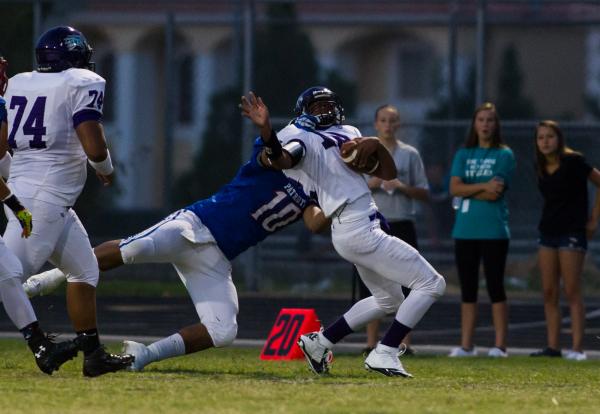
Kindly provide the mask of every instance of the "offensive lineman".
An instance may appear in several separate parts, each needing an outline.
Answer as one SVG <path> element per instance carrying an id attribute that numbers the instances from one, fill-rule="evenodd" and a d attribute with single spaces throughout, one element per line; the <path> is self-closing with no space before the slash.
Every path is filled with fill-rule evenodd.
<path id="1" fill-rule="evenodd" d="M 54 343 L 51 337 L 44 333 L 40 327 L 30 302 L 21 286 L 21 282 L 23 274 L 21 264 L 17 258 L 6 246 L 0 236 L 0 296 L 7 315 L 23 335 L 34 355 L 37 365 L 44 373 L 49 374 L 58 369 L 62 363 L 73 358 L 77 352 L 75 344 L 71 341 Z M 2 177 L 8 176 L 11 157 L 7 151 L 0 160 L 0 199 L 7 208 L 7 215 L 12 214 L 21 227 L 21 237 L 28 238 L 32 231 L 32 215 L 6 185 Z M 5 138 L 7 134 L 7 116 L 4 98 L 0 97 L 0 135 Z M 7 61 L 0 55 L 0 95 L 4 95 L 8 80 L 6 74 Z M 5 150 L 2 146 L 3 140 L 0 140 L 0 149 Z"/>
<path id="2" fill-rule="evenodd" d="M 288 177 L 296 179 L 304 186 L 315 188 L 324 215 L 331 219 L 332 242 L 337 252 L 345 259 L 355 264 L 362 279 L 373 295 L 356 303 L 338 320 L 322 331 L 302 335 L 298 343 L 304 353 L 312 371 L 320 375 L 328 371 L 331 349 L 336 343 L 349 334 L 363 328 L 366 324 L 387 314 L 395 314 L 395 319 L 381 341 L 365 360 L 365 368 L 390 376 L 411 376 L 403 367 L 398 357 L 400 343 L 437 299 L 445 292 L 445 281 L 416 250 L 399 239 L 384 233 L 380 227 L 376 207 L 364 177 L 348 168 L 342 160 L 339 149 L 343 143 L 361 135 L 355 127 L 343 125 L 343 108 L 337 95 L 325 87 L 311 87 L 299 96 L 296 106 L 296 115 L 306 115 L 315 119 L 316 129 L 303 128 L 291 124 L 276 134 L 271 128 L 268 107 L 251 92 L 241 100 L 242 114 L 252 120 L 260 129 L 260 134 L 265 143 L 267 154 L 274 168 L 282 169 Z M 370 155 L 376 152 L 380 162 L 378 173 L 384 179 L 396 178 L 395 167 L 388 169 L 389 162 L 394 163 L 388 151 L 380 142 L 376 147 L 369 140 L 367 145 L 358 144 L 354 163 L 362 168 Z M 402 290 L 403 285 L 413 290 L 405 300 Z"/>
<path id="3" fill-rule="evenodd" d="M 318 232 L 329 224 L 320 210 L 298 184 L 289 179 L 282 173 L 265 166 L 264 160 L 258 160 L 265 145 L 259 137 L 255 143 L 251 159 L 240 168 L 235 178 L 211 197 L 197 202 L 173 213 L 159 223 L 127 239 L 106 242 L 96 247 L 95 252 L 101 270 L 108 270 L 124 264 L 149 263 L 171 263 L 188 291 L 200 319 L 199 323 L 185 327 L 173 334 L 147 346 L 133 341 L 124 341 L 124 351 L 136 356 L 130 370 L 140 371 L 150 363 L 215 347 L 223 347 L 231 344 L 237 334 L 238 297 L 231 276 L 231 260 L 246 250 L 280 229 L 294 223 L 302 217 L 310 230 Z M 30 295 L 49 292 L 64 280 L 65 276 L 59 269 L 53 269 L 30 278 L 24 286 Z"/>
<path id="4" fill-rule="evenodd" d="M 69 274 L 67 292 L 67 311 L 77 335 L 74 341 L 76 349 L 84 352 L 83 375 L 92 377 L 126 368 L 134 357 L 114 355 L 106 352 L 99 342 L 96 319 L 96 287 L 99 269 L 86 232 L 72 208 L 85 184 L 88 160 L 103 185 L 110 185 L 113 178 L 113 168 L 101 124 L 105 80 L 91 70 L 93 65 L 90 61 L 92 50 L 82 33 L 70 27 L 60 26 L 46 31 L 38 41 L 36 48 L 37 71 L 18 74 L 11 78 L 7 92 L 9 135 L 3 137 L 0 149 L 0 159 L 6 156 L 7 145 L 14 153 L 10 169 L 9 187 L 33 214 L 33 231 L 27 242 L 21 236 L 21 226 L 16 217 L 10 215 L 4 238 L 6 244 L 22 262 L 24 276 L 36 273 L 47 260 Z M 35 321 L 34 312 L 30 308 L 23 320 Z"/>

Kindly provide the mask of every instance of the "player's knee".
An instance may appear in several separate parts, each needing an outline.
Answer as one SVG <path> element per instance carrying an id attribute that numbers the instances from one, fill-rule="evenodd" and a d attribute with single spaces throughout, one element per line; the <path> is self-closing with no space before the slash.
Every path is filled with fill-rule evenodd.
<path id="1" fill-rule="evenodd" d="M 390 296 L 386 298 L 375 298 L 378 307 L 387 315 L 395 314 L 403 301 L 398 299 Z"/>
<path id="2" fill-rule="evenodd" d="M 122 259 L 124 264 L 132 264 L 136 262 L 136 258 L 151 257 L 155 254 L 155 248 L 154 241 L 150 238 L 144 238 L 146 237 L 138 239 L 127 239 L 122 241 L 119 246 Z"/>
<path id="3" fill-rule="evenodd" d="M 7 279 L 16 278 L 19 280 L 21 280 L 23 276 L 23 269 L 21 264 L 19 260 L 12 254 L 7 253 L 0 255 L 0 281 L 7 280 Z"/>
<path id="4" fill-rule="evenodd" d="M 99 270 L 97 266 L 94 267 L 76 274 L 74 273 L 70 273 L 66 275 L 67 282 L 72 283 L 85 283 L 95 287 L 97 286 L 99 279 Z"/>
<path id="5" fill-rule="evenodd" d="M 216 323 L 206 323 L 205 325 L 212 339 L 214 347 L 224 347 L 229 345 L 233 342 L 237 335 L 238 327 L 237 323 Z"/>
<path id="6" fill-rule="evenodd" d="M 446 287 L 446 283 L 444 277 L 438 274 L 436 274 L 432 280 L 430 288 L 428 290 L 432 295 L 433 296 L 437 298 L 442 296 L 445 292 Z"/>

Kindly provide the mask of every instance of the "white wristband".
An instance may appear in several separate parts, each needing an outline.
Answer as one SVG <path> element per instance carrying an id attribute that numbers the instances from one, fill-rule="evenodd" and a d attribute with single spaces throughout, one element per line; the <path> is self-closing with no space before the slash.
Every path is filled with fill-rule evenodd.
<path id="1" fill-rule="evenodd" d="M 87 159 L 92 167 L 99 173 L 103 175 L 111 175 L 114 170 L 112 163 L 111 156 L 110 158 L 110 153 L 107 148 L 107 158 L 100 162 L 95 162 L 91 160 Z"/>
<path id="2" fill-rule="evenodd" d="M 9 152 L 7 150 L 4 157 L 0 159 L 0 175 L 3 177 L 7 178 L 9 175 L 10 167 L 12 159 L 12 158 Z"/>

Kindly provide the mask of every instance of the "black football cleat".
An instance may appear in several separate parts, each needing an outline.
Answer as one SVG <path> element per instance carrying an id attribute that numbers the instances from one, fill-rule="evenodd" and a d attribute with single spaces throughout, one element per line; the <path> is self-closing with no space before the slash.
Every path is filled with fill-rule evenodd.
<path id="1" fill-rule="evenodd" d="M 52 335 L 45 335 L 39 343 L 30 345 L 33 352 L 35 359 L 37 365 L 41 371 L 49 375 L 58 370 L 61 365 L 77 356 L 78 348 L 74 341 L 54 342 Z"/>
<path id="2" fill-rule="evenodd" d="M 83 371 L 83 375 L 87 377 L 96 377 L 107 373 L 114 372 L 128 368 L 133 363 L 136 358 L 132 355 L 127 354 L 121 355 L 107 353 L 103 346 L 101 346 L 89 355 L 84 357 Z"/>

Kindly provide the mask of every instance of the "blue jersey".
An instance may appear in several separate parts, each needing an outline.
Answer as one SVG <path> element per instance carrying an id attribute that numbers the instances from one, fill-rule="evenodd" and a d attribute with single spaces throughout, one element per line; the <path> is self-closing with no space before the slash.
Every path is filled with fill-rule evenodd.
<path id="1" fill-rule="evenodd" d="M 309 203 L 309 199 L 299 184 L 287 178 L 282 172 L 265 168 L 260 165 L 257 159 L 263 147 L 262 141 L 259 137 L 255 142 L 251 159 L 241 167 L 234 179 L 211 197 L 194 203 L 185 208 L 195 213 L 211 232 L 222 252 L 230 260 L 276 231 L 300 219 L 303 211 Z"/>
<path id="2" fill-rule="evenodd" d="M 1 96 L 0 98 L 0 124 L 3 122 L 7 122 L 7 113 L 6 108 L 5 101 Z"/>

